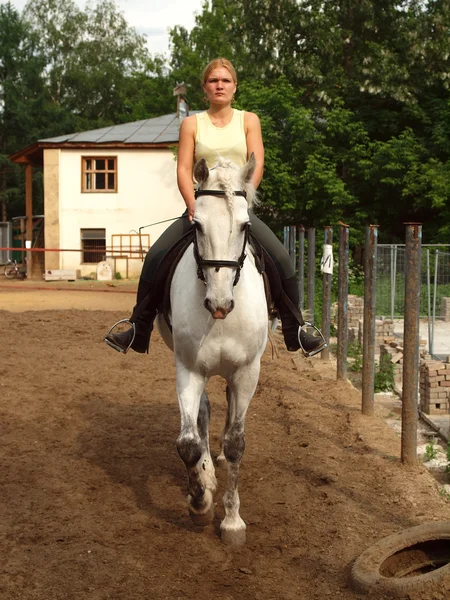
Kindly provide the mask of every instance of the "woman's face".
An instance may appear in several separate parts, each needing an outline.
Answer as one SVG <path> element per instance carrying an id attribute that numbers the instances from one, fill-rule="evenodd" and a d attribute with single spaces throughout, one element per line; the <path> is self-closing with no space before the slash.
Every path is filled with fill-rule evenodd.
<path id="1" fill-rule="evenodd" d="M 236 86 L 233 80 L 231 73 L 224 67 L 219 67 L 212 70 L 203 86 L 203 89 L 210 103 L 213 104 L 226 105 L 231 103 L 234 94 L 236 90 Z"/>

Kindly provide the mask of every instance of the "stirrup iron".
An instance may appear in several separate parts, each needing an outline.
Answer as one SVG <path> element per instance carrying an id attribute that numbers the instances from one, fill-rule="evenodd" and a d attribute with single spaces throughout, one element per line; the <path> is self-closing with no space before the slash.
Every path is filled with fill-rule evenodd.
<path id="1" fill-rule="evenodd" d="M 128 319 L 122 319 L 117 322 L 113 325 L 105 336 L 104 341 L 111 347 L 117 351 L 126 354 L 131 347 L 134 341 L 136 333 L 136 328 L 135 324 Z M 125 350 L 114 342 L 114 341 L 107 338 L 115 328 L 122 323 L 128 323 L 132 328 L 133 334 L 130 342 L 128 346 Z"/>
<path id="2" fill-rule="evenodd" d="M 312 357 L 324 350 L 328 345 L 320 329 L 311 323 L 307 322 L 303 322 L 305 323 L 299 327 L 298 334 L 298 338 L 300 347 L 305 357 Z M 319 335 L 315 337 L 320 338 L 322 343 L 318 346 L 310 351 L 306 350 L 303 346 L 301 339 L 301 333 L 306 327 L 310 327 L 314 329 Z M 304 332 L 307 333 L 307 331 Z"/>

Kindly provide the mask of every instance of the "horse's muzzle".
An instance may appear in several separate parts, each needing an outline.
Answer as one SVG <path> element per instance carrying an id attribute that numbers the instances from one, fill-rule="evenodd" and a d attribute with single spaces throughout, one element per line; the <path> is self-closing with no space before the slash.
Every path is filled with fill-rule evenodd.
<path id="1" fill-rule="evenodd" d="M 233 299 L 221 306 L 218 306 L 209 299 L 205 297 L 204 304 L 205 308 L 209 311 L 214 319 L 225 319 L 228 314 L 234 309 L 234 304 L 235 304 Z"/>

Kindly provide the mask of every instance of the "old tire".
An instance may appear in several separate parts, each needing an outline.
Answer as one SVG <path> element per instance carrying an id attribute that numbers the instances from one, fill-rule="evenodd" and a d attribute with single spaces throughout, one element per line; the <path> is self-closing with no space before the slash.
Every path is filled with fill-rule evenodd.
<path id="1" fill-rule="evenodd" d="M 361 554 L 354 564 L 351 573 L 352 586 L 356 591 L 377 594 L 389 598 L 405 598 L 410 594 L 414 597 L 434 592 L 443 593 L 442 597 L 449 597 L 443 592 L 450 591 L 450 521 L 425 524 L 402 531 L 384 538 Z M 408 561 L 409 554 L 411 558 L 411 565 L 409 570 L 403 565 L 404 576 L 400 576 L 395 570 L 395 561 L 402 562 L 402 557 Z M 418 575 L 411 575 L 415 571 L 428 566 L 438 567 L 429 572 Z"/>

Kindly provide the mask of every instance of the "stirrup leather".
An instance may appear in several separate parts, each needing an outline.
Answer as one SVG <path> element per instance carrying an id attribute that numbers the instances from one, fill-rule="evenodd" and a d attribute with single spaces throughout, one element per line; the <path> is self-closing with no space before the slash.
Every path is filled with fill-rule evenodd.
<path id="1" fill-rule="evenodd" d="M 128 319 L 122 319 L 115 323 L 109 330 L 104 339 L 105 342 L 111 347 L 117 351 L 126 354 L 132 345 L 134 341 L 136 333 L 136 328 L 135 324 Z M 126 349 L 124 349 L 117 344 L 111 339 L 109 337 L 111 333 L 116 327 L 123 323 L 127 323 L 131 325 L 133 333 L 131 339 L 130 343 Z"/>
<path id="2" fill-rule="evenodd" d="M 312 357 L 324 350 L 328 345 L 320 329 L 311 323 L 307 322 L 303 322 L 305 323 L 299 327 L 298 334 L 298 338 L 301 350 L 306 357 Z M 306 350 L 303 346 L 301 339 L 301 333 L 306 327 L 310 327 L 314 329 L 318 334 L 317 338 L 321 339 L 321 344 L 316 347 L 310 351 Z"/>

